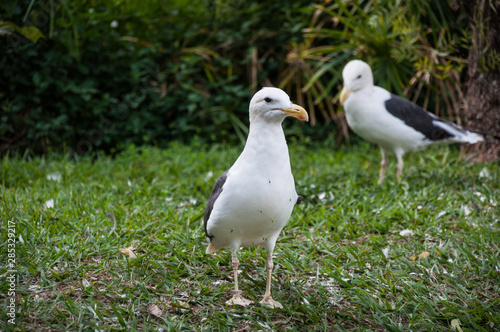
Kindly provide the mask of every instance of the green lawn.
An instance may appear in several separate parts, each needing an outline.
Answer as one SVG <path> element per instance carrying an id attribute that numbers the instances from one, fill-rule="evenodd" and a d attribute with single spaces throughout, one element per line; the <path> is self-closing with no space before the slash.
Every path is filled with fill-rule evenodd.
<path id="1" fill-rule="evenodd" d="M 457 147 L 437 147 L 407 156 L 403 182 L 395 182 L 395 160 L 391 159 L 385 184 L 377 186 L 380 156 L 378 149 L 365 143 L 335 150 L 294 140 L 289 145 L 297 192 L 306 198 L 294 210 L 276 245 L 273 296 L 285 308 L 273 310 L 254 305 L 247 308 L 225 306 L 232 284 L 229 249 L 213 255 L 204 254 L 207 243 L 201 223 L 205 205 L 215 179 L 231 165 L 241 151 L 242 146 L 173 145 L 170 149 L 132 148 L 115 157 L 73 159 L 54 155 L 30 160 L 6 157 L 1 161 L 0 212 L 2 217 L 1 256 L 0 330 L 7 331 L 13 327 L 8 321 L 9 288 L 7 258 L 9 221 L 15 224 L 15 257 L 17 329 L 29 331 L 87 330 L 224 331 L 286 330 L 461 331 L 498 331 L 500 327 L 500 202 L 500 172 L 498 164 L 472 164 L 460 161 Z M 265 251 L 261 248 L 247 248 L 239 251 L 241 275 L 239 284 L 247 297 L 258 303 L 265 289 Z M 131 247 L 138 258 L 131 258 L 118 250 Z"/>

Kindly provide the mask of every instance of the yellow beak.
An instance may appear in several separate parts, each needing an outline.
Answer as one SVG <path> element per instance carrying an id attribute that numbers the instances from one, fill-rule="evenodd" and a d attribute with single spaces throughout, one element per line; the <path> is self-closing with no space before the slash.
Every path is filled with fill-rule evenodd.
<path id="1" fill-rule="evenodd" d="M 340 103 L 343 105 L 352 91 L 354 90 L 344 87 L 343 88 L 340 95 Z"/>
<path id="2" fill-rule="evenodd" d="M 294 104 L 292 104 L 291 108 L 281 108 L 279 109 L 283 112 L 288 116 L 294 117 L 300 120 L 301 121 L 309 121 L 309 119 L 307 111 L 302 107 L 298 105 Z"/>

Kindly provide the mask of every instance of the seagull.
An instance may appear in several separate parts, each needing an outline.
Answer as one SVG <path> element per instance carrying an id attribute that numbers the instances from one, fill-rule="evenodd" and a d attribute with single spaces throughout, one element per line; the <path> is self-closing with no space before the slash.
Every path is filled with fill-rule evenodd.
<path id="1" fill-rule="evenodd" d="M 348 124 L 355 133 L 364 139 L 381 147 L 382 158 L 378 184 L 383 183 L 386 169 L 388 163 L 387 154 L 394 154 L 397 159 L 397 178 L 399 182 L 403 171 L 403 155 L 408 152 L 425 149 L 428 145 L 439 144 L 448 144 L 458 142 L 476 143 L 485 139 L 483 135 L 471 132 L 451 122 L 443 120 L 412 102 L 393 94 L 382 88 L 374 85 L 372 71 L 368 64 L 360 60 L 352 60 L 344 68 L 342 73 L 344 84 L 340 97 L 340 101 L 344 108 Z"/>
<path id="2" fill-rule="evenodd" d="M 248 137 L 243 151 L 232 167 L 220 176 L 214 185 L 208 201 L 204 215 L 204 229 L 210 243 L 206 250 L 208 255 L 222 248 L 230 248 L 232 252 L 232 264 L 234 276 L 234 286 L 233 297 L 225 304 L 247 306 L 254 302 L 243 297 L 238 287 L 238 262 L 237 252 L 241 247 L 262 246 L 267 250 L 266 266 L 267 280 L 265 293 L 261 305 L 272 308 L 283 308 L 281 304 L 271 297 L 271 278 L 273 267 L 272 255 L 279 233 L 288 221 L 295 205 L 301 198 L 296 193 L 294 179 L 291 169 L 287 145 L 281 123 L 288 115 L 303 121 L 308 121 L 308 114 L 301 106 L 292 104 L 288 95 L 279 88 L 266 87 L 257 92 L 251 100 L 249 110 L 250 125 Z"/>

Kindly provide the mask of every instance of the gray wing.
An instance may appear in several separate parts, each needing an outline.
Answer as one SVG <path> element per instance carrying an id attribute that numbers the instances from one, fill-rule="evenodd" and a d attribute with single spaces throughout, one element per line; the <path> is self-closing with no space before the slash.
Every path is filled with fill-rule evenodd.
<path id="1" fill-rule="evenodd" d="M 214 206 L 215 202 L 221 193 L 223 189 L 223 186 L 227 178 L 227 175 L 228 171 L 226 171 L 218 178 L 214 185 L 211 193 L 208 200 L 204 215 L 204 228 L 206 236 L 210 239 L 212 239 L 214 235 L 209 235 L 207 229 L 207 223 L 209 219 Z"/>

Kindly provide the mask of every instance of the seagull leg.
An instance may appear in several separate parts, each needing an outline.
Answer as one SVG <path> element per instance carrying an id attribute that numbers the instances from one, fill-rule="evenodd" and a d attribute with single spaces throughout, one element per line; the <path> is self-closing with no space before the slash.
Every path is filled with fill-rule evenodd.
<path id="1" fill-rule="evenodd" d="M 275 308 L 283 308 L 283 306 L 278 302 L 273 299 L 271 295 L 271 287 L 272 273 L 273 267 L 272 250 L 267 252 L 266 266 L 267 274 L 266 290 L 263 298 L 261 302 L 260 300 L 261 305 L 274 309 Z"/>
<path id="2" fill-rule="evenodd" d="M 397 161 L 397 176 L 398 184 L 401 183 L 401 178 L 403 170 L 404 164 L 402 157 L 403 155 L 400 153 L 396 153 Z"/>
<path id="3" fill-rule="evenodd" d="M 227 306 L 228 305 L 238 305 L 246 307 L 254 302 L 245 298 L 241 295 L 242 291 L 238 289 L 238 269 L 239 263 L 236 251 L 234 250 L 233 249 L 232 258 L 232 264 L 234 276 L 234 282 L 235 288 L 234 286 L 233 296 L 230 300 L 226 301 Z"/>
<path id="4" fill-rule="evenodd" d="M 380 170 L 378 183 L 379 185 L 383 183 L 385 175 L 385 172 L 388 164 L 387 155 L 383 149 L 381 149 L 382 153 L 382 158 Z"/>

